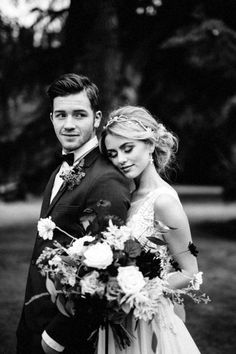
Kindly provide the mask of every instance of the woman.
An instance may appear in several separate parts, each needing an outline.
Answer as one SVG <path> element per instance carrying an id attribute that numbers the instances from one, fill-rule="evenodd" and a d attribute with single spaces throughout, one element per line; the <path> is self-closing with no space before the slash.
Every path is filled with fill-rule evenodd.
<path id="1" fill-rule="evenodd" d="M 101 150 L 120 171 L 129 179 L 135 180 L 135 189 L 132 195 L 131 206 L 127 223 L 132 229 L 133 235 L 146 249 L 153 248 L 153 244 L 147 238 L 155 232 L 155 219 L 165 224 L 174 227 L 162 238 L 167 244 L 168 251 L 181 268 L 181 272 L 170 272 L 168 278 L 168 286 L 174 289 L 186 287 L 198 270 L 196 258 L 187 250 L 188 245 L 192 240 L 188 220 L 176 192 L 161 176 L 165 174 L 177 149 L 177 138 L 160 123 L 156 121 L 146 109 L 140 107 L 126 106 L 112 112 L 102 134 L 100 142 Z M 160 304 L 159 317 L 153 319 L 150 323 L 140 320 L 136 329 L 134 319 L 131 324 L 134 337 L 130 347 L 121 351 L 116 346 L 110 330 L 109 336 L 109 354 L 123 353 L 128 354 L 197 354 L 199 351 L 181 319 L 175 314 L 172 302 L 164 296 Z M 98 353 L 102 353 L 104 339 L 100 334 Z M 153 345 L 153 333 L 156 333 L 157 343 Z"/>

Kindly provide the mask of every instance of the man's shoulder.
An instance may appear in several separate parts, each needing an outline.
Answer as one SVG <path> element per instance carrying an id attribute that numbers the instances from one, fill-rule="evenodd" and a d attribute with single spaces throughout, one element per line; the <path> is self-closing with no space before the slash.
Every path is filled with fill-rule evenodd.
<path id="1" fill-rule="evenodd" d="M 121 177 L 125 178 L 121 172 L 105 157 L 100 153 L 97 156 L 96 160 L 94 162 L 93 167 L 97 169 L 101 170 L 101 172 L 106 173 L 110 173 L 121 176 Z"/>

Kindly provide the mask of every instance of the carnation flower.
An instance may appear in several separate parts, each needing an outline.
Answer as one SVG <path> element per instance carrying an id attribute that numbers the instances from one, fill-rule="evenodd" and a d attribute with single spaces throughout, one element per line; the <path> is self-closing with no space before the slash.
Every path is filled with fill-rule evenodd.
<path id="1" fill-rule="evenodd" d="M 99 274 L 97 271 L 94 271 L 90 273 L 85 275 L 80 281 L 81 289 L 81 293 L 84 294 L 88 293 L 92 295 L 93 295 L 96 293 L 101 296 L 104 294 L 105 288 L 105 284 L 98 280 Z"/>
<path id="2" fill-rule="evenodd" d="M 50 240 L 54 239 L 53 238 L 53 231 L 56 227 L 56 224 L 51 220 L 51 216 L 47 217 L 49 218 L 41 218 L 38 222 L 37 228 L 38 230 L 39 236 L 43 238 L 45 240 L 49 239 Z"/>
<path id="3" fill-rule="evenodd" d="M 122 290 L 126 295 L 130 295 L 135 294 L 141 290 L 144 286 L 145 285 L 145 281 L 143 276 L 136 266 L 127 266 L 125 267 L 119 267 L 118 269 L 118 273 L 117 280 Z"/>
<path id="4" fill-rule="evenodd" d="M 128 313 L 133 307 L 134 311 L 133 313 L 135 318 L 139 319 L 143 319 L 145 321 L 149 321 L 153 319 L 153 316 L 157 314 L 159 309 L 159 305 L 160 299 L 163 295 L 163 290 L 165 287 L 165 282 L 157 276 L 156 278 L 152 279 L 145 278 L 145 286 L 138 292 L 128 297 L 126 297 L 125 301 L 122 305 L 123 310 Z"/>
<path id="5" fill-rule="evenodd" d="M 52 259 L 48 261 L 48 263 L 50 266 L 54 266 L 57 267 L 61 264 L 62 260 L 60 256 L 56 255 L 52 258 Z"/>
<path id="6" fill-rule="evenodd" d="M 95 238 L 91 236 L 87 236 L 87 235 L 83 237 L 74 241 L 71 247 L 68 248 L 67 251 L 68 254 L 73 257 L 74 256 L 81 256 L 83 253 L 87 248 L 87 246 L 84 246 L 84 243 L 87 242 L 92 242 Z"/>
<path id="7" fill-rule="evenodd" d="M 193 278 L 190 282 L 194 290 L 199 290 L 200 288 L 200 286 L 203 282 L 202 276 L 203 272 L 199 272 L 196 274 L 194 274 Z"/>
<path id="8" fill-rule="evenodd" d="M 89 248 L 84 252 L 84 264 L 90 267 L 101 269 L 104 269 L 112 263 L 113 259 L 113 253 L 110 246 L 106 243 L 98 243 L 87 247 Z"/>
<path id="9" fill-rule="evenodd" d="M 142 290 L 140 295 L 139 293 L 139 298 L 136 299 L 135 306 L 133 314 L 135 318 L 144 320 L 145 321 L 151 321 L 155 315 L 157 315 L 159 311 L 159 302 L 151 299 L 146 296 L 148 294 L 144 293 L 143 295 Z"/>
<path id="10" fill-rule="evenodd" d="M 50 268 L 48 269 L 53 277 L 55 276 L 59 276 L 61 285 L 62 284 L 67 284 L 73 287 L 76 283 L 76 278 L 77 268 L 68 264 L 63 262 L 63 260 L 59 255 L 55 255 L 52 259 L 48 261 Z"/>
<path id="11" fill-rule="evenodd" d="M 124 249 L 124 244 L 127 240 L 131 238 L 131 229 L 126 226 L 121 226 L 119 227 L 113 224 L 112 220 L 110 218 L 109 222 L 109 226 L 107 227 L 107 231 L 105 231 L 102 233 L 106 240 L 106 241 L 109 245 L 114 247 L 115 249 L 122 250 Z"/>

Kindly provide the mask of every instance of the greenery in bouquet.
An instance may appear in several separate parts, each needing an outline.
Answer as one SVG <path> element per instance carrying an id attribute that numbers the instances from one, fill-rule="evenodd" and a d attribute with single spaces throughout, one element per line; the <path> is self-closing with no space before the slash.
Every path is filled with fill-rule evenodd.
<path id="1" fill-rule="evenodd" d="M 97 336 L 99 327 L 104 328 L 108 322 L 112 329 L 116 340 L 120 348 L 125 348 L 132 341 L 132 334 L 127 331 L 123 324 L 126 317 L 131 313 L 137 321 L 141 319 L 151 321 L 158 313 L 158 308 L 160 297 L 167 296 L 174 301 L 183 302 L 183 295 L 188 295 L 196 302 L 202 301 L 206 302 L 210 299 L 204 294 L 198 294 L 202 278 L 201 271 L 191 279 L 187 288 L 175 290 L 169 289 L 167 279 L 170 271 L 181 271 L 177 264 L 169 254 L 166 243 L 160 239 L 160 234 L 168 232 L 170 228 L 160 222 L 156 222 L 156 233 L 149 238 L 154 247 L 147 251 L 132 235 L 132 229 L 122 223 L 120 219 L 105 213 L 98 213 L 94 210 L 86 209 L 80 221 L 84 230 L 84 236 L 78 239 L 70 235 L 56 225 L 51 218 L 40 219 L 38 223 L 39 236 L 45 239 L 53 239 L 53 232 L 55 228 L 68 235 L 68 245 L 64 246 L 55 240 L 52 247 L 46 247 L 41 254 L 37 261 L 37 265 L 42 275 L 46 277 L 46 288 L 60 311 L 66 316 L 76 316 L 82 307 L 86 306 L 86 310 L 93 322 L 93 326 L 91 330 L 91 338 Z M 109 207 L 109 201 L 99 201 L 96 207 L 105 210 Z M 197 250 L 193 244 L 189 244 L 187 251 L 197 256 Z M 43 293 L 33 297 L 30 302 L 47 294 Z"/>

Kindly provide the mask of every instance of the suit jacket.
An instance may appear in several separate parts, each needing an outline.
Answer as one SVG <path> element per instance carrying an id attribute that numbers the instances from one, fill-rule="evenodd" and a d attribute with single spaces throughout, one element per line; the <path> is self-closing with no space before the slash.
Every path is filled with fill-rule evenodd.
<path id="1" fill-rule="evenodd" d="M 83 211 L 87 208 L 97 209 L 96 204 L 101 199 L 109 200 L 111 204 L 110 214 L 116 215 L 126 221 L 127 211 L 130 205 L 130 199 L 129 184 L 127 180 L 111 163 L 100 154 L 98 148 L 94 148 L 85 158 L 84 170 L 86 174 L 79 185 L 72 190 L 68 190 L 66 184 L 62 187 L 54 198 L 50 204 L 50 197 L 55 177 L 59 169 L 59 167 L 53 172 L 45 190 L 40 217 L 45 218 L 51 216 L 56 225 L 76 237 L 82 236 L 79 219 Z M 24 305 L 19 325 L 17 331 L 18 345 L 17 354 L 39 354 L 43 353 L 40 342 L 42 332 L 46 329 L 47 333 L 54 339 L 68 349 L 63 353 L 93 353 L 93 349 L 86 343 L 88 332 L 86 326 L 86 321 L 81 320 L 75 324 L 74 319 L 63 316 L 58 310 L 55 304 L 51 303 L 50 296 L 43 296 L 26 306 Z M 52 247 L 53 241 L 49 240 L 45 240 L 37 235 L 28 275 L 25 297 L 25 302 L 29 301 L 32 296 L 46 292 L 45 279 L 40 273 L 35 263 L 45 246 Z M 53 240 L 56 240 L 62 244 L 68 244 L 68 237 L 55 229 Z"/>

